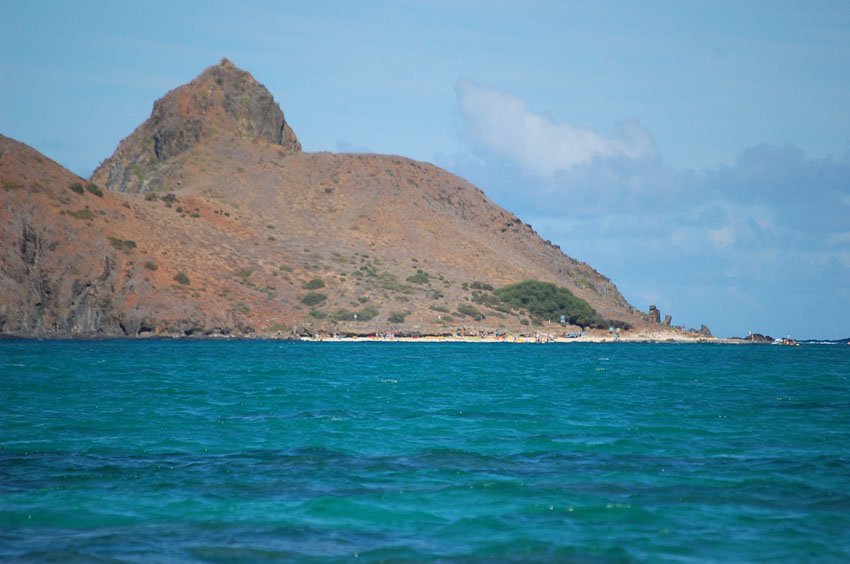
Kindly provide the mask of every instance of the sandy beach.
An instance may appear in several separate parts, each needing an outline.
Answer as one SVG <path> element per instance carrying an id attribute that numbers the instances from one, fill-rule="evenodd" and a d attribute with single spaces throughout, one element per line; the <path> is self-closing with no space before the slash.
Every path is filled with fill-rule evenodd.
<path id="1" fill-rule="evenodd" d="M 577 343 L 672 343 L 687 344 L 692 343 L 745 344 L 750 341 L 737 338 L 725 338 L 707 337 L 698 333 L 672 329 L 659 329 L 638 330 L 624 331 L 618 334 L 602 330 L 591 330 L 568 337 L 561 334 L 549 333 L 542 331 L 532 333 L 516 334 L 509 333 L 503 334 L 461 335 L 463 334 L 445 335 L 399 336 L 390 333 L 370 335 L 344 336 L 334 335 L 326 336 L 300 337 L 303 341 L 326 342 L 395 342 L 440 343 L 458 342 L 471 343 L 522 343 L 526 344 Z"/>

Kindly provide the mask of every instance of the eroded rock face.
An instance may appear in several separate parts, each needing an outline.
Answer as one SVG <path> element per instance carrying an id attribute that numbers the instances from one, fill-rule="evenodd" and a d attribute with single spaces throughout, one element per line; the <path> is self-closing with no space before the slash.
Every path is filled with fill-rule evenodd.
<path id="1" fill-rule="evenodd" d="M 668 314 L 664 316 L 664 320 L 662 324 L 667 327 L 670 327 L 672 323 L 672 316 Z"/>
<path id="2" fill-rule="evenodd" d="M 224 58 L 219 64 L 207 69 L 193 81 L 170 92 L 155 102 L 151 116 L 127 138 L 122 141 L 114 154 L 100 165 L 93 175 L 92 180 L 110 190 L 118 192 L 141 193 L 160 190 L 166 185 L 180 183 L 180 172 L 176 160 L 195 145 L 216 137 L 248 139 L 280 145 L 283 153 L 295 153 L 301 151 L 301 145 L 286 121 L 283 113 L 270 92 L 247 72 L 236 67 Z"/>
<path id="3" fill-rule="evenodd" d="M 710 338 L 713 337 L 713 336 L 709 328 L 704 324 L 702 324 L 699 330 L 699 334 L 702 336 Z"/>
<path id="4" fill-rule="evenodd" d="M 650 323 L 660 324 L 660 319 L 661 313 L 659 309 L 654 305 L 650 305 L 649 310 L 648 318 Z"/>
<path id="5" fill-rule="evenodd" d="M 771 343 L 775 340 L 771 336 L 758 333 L 751 333 L 744 339 L 756 343 Z"/>

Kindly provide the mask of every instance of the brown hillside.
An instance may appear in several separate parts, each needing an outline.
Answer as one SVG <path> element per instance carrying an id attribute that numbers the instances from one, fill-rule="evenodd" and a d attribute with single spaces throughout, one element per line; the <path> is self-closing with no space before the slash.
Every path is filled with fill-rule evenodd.
<path id="1" fill-rule="evenodd" d="M 523 312 L 499 311 L 482 303 L 490 294 L 470 287 L 474 282 L 498 286 L 527 279 L 545 280 L 568 288 L 606 317 L 638 325 L 644 322 L 607 278 L 545 241 L 517 217 L 493 204 L 479 189 L 438 167 L 399 157 L 371 155 L 304 154 L 269 93 L 248 74 L 224 60 L 189 84 L 172 91 L 156 103 L 151 118 L 132 133 L 92 176 L 95 184 L 111 188 L 100 197 L 86 189 L 80 195 L 68 186 L 86 182 L 20 143 L 0 137 L 2 225 L 0 333 L 45 335 L 250 334 L 286 335 L 304 331 L 444 333 L 463 327 L 534 331 Z"/>

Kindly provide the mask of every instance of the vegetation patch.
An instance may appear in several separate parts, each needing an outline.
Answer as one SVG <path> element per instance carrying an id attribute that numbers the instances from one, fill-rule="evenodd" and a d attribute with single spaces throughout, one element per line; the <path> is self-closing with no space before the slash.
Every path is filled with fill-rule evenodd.
<path id="1" fill-rule="evenodd" d="M 315 306 L 320 304 L 326 301 L 327 297 L 324 293 L 316 292 L 310 292 L 301 298 L 301 303 L 310 306 Z"/>
<path id="2" fill-rule="evenodd" d="M 388 317 L 388 322 L 393 323 L 400 324 L 405 322 L 406 316 L 407 314 L 404 312 L 392 312 Z"/>
<path id="3" fill-rule="evenodd" d="M 410 288 L 409 287 L 400 283 L 398 279 L 394 274 L 388 272 L 384 272 L 377 276 L 377 286 L 382 289 L 390 291 L 402 292 Z"/>
<path id="4" fill-rule="evenodd" d="M 174 277 L 173 279 L 182 285 L 188 285 L 190 284 L 190 280 L 188 276 L 184 273 L 182 272 L 178 272 Z"/>
<path id="5" fill-rule="evenodd" d="M 485 317 L 479 310 L 472 306 L 467 304 L 461 304 L 457 309 L 457 313 L 463 316 L 470 317 L 477 321 L 482 321 Z"/>
<path id="6" fill-rule="evenodd" d="M 495 308 L 502 304 L 500 297 L 494 294 L 474 291 L 472 294 L 472 301 L 477 304 Z"/>
<path id="7" fill-rule="evenodd" d="M 474 281 L 467 286 L 474 290 L 494 291 L 494 288 L 492 285 L 480 282 L 481 281 Z"/>
<path id="8" fill-rule="evenodd" d="M 113 237 L 109 237 L 109 240 L 113 247 L 120 251 L 127 253 L 136 248 L 136 242 L 132 240 L 124 240 L 117 238 Z"/>
<path id="9" fill-rule="evenodd" d="M 327 318 L 328 317 L 328 313 L 324 311 L 316 309 L 311 309 L 313 310 L 310 310 L 309 314 L 312 318 L 322 320 Z"/>
<path id="10" fill-rule="evenodd" d="M 363 322 L 368 321 L 376 317 L 379 313 L 379 309 L 369 306 L 359 309 L 361 310 L 352 311 L 344 309 L 340 309 L 335 312 L 333 316 L 336 321 L 354 321 Z"/>
<path id="11" fill-rule="evenodd" d="M 87 183 L 85 189 L 89 192 L 98 197 L 103 197 L 104 193 L 100 187 L 93 183 Z"/>
<path id="12" fill-rule="evenodd" d="M 84 194 L 85 190 L 82 184 L 80 183 L 73 183 L 68 186 L 68 189 L 76 193 L 81 195 Z M 6 186 L 6 182 L 4 180 L 4 187 Z"/>
<path id="13" fill-rule="evenodd" d="M 430 281 L 430 275 L 426 272 L 420 269 L 417 269 L 416 273 L 410 276 L 408 276 L 406 280 L 409 282 L 422 285 L 423 284 L 428 284 Z"/>
<path id="14" fill-rule="evenodd" d="M 87 207 L 77 211 L 68 211 L 67 214 L 72 217 L 83 220 L 93 220 L 94 216 L 93 212 Z"/>
<path id="15" fill-rule="evenodd" d="M 158 269 L 158 267 L 156 263 L 152 261 L 149 261 L 145 262 L 144 267 L 149 270 L 154 271 Z"/>
<path id="16" fill-rule="evenodd" d="M 359 267 L 359 271 L 361 271 L 367 275 L 367 276 L 374 277 L 378 276 L 378 272 L 374 266 L 370 264 L 364 264 Z"/>
<path id="17" fill-rule="evenodd" d="M 503 302 L 513 308 L 526 310 L 535 322 L 548 321 L 559 321 L 562 316 L 570 324 L 588 327 L 600 327 L 607 326 L 607 321 L 600 317 L 592 307 L 584 300 L 575 296 L 568 289 L 548 283 L 532 280 L 522 282 L 497 289 L 495 293 Z"/>
<path id="18" fill-rule="evenodd" d="M 316 277 L 302 284 L 302 288 L 307 289 L 313 290 L 323 288 L 325 287 L 325 283 L 322 278 Z"/>

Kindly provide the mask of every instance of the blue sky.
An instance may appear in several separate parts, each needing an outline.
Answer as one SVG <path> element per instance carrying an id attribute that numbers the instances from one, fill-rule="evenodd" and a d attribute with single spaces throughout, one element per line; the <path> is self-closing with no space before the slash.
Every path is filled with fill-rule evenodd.
<path id="1" fill-rule="evenodd" d="M 651 302 L 673 316 L 674 324 L 707 325 L 718 335 L 742 335 L 750 331 L 801 337 L 836 338 L 850 336 L 850 15 L 845 1 L 635 2 L 364 1 L 360 2 L 37 2 L 5 0 L 0 4 L 0 132 L 29 144 L 82 175 L 88 175 L 150 112 L 154 100 L 226 56 L 270 88 L 307 151 L 349 150 L 399 154 L 441 165 L 479 185 L 493 200 L 524 218 L 544 236 L 612 278 L 630 302 L 645 310 Z"/>

